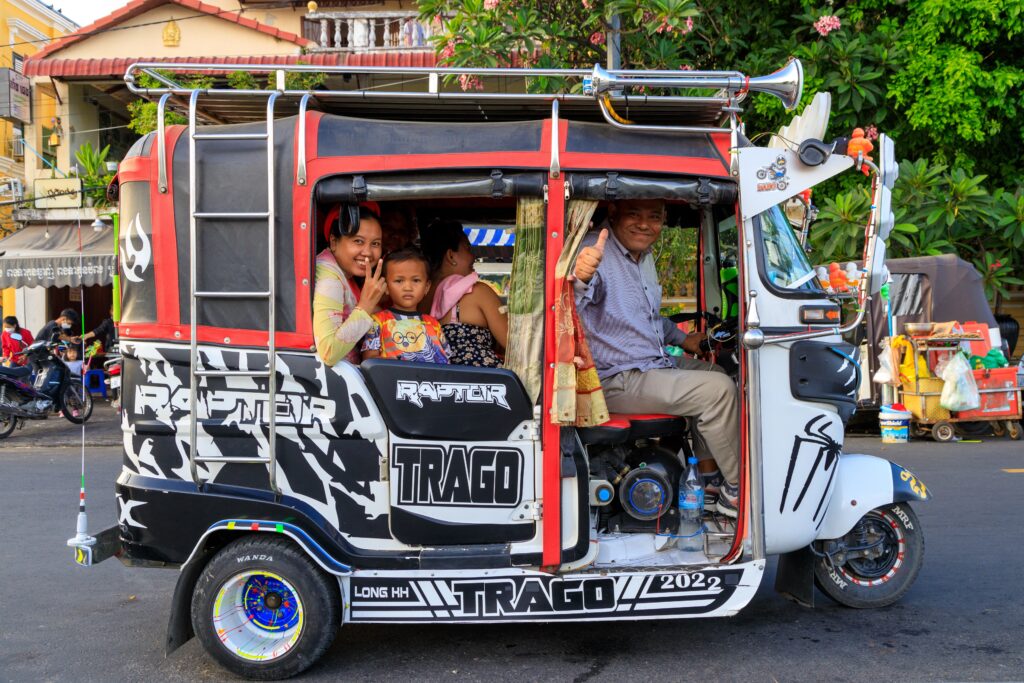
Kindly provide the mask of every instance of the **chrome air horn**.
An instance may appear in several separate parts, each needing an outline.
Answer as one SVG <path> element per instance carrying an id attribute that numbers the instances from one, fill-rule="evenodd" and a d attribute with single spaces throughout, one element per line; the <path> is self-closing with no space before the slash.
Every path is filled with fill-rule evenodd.
<path id="1" fill-rule="evenodd" d="M 596 64 L 591 76 L 583 81 L 584 94 L 597 95 L 628 86 L 643 86 L 665 88 L 700 88 L 726 91 L 729 96 L 738 100 L 743 98 L 748 91 L 769 93 L 778 98 L 788 111 L 794 109 L 800 100 L 803 86 L 803 69 L 799 60 L 793 58 L 781 69 L 769 75 L 751 78 L 737 72 L 690 71 L 681 76 L 679 71 L 621 71 L 613 74 Z"/>

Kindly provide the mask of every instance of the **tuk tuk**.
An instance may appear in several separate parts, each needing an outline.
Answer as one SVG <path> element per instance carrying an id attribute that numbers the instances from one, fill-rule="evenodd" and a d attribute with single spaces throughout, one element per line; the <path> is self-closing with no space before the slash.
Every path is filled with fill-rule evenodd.
<path id="1" fill-rule="evenodd" d="M 772 75 L 752 78 L 737 72 L 671 72 L 510 69 L 430 69 L 138 63 L 125 76 L 131 91 L 158 100 L 158 130 L 140 139 L 120 166 L 124 463 L 116 484 L 119 524 L 88 537 L 82 515 L 73 551 L 81 566 L 115 556 L 128 565 L 177 568 L 179 576 L 170 611 L 168 653 L 196 635 L 210 655 L 235 674 L 262 679 L 292 676 L 317 661 L 343 624 L 636 620 L 733 616 L 750 602 L 764 577 L 767 556 L 780 555 L 776 588 L 804 604 L 813 605 L 815 584 L 842 605 L 886 606 L 906 594 L 921 567 L 924 536 L 909 501 L 927 501 L 930 492 L 910 471 L 880 458 L 843 452 L 844 425 L 856 408 L 859 363 L 841 335 L 858 325 L 884 280 L 885 239 L 892 227 L 889 193 L 897 172 L 892 141 L 881 136 L 878 161 L 845 155 L 845 141 L 799 140 L 780 150 L 753 146 L 739 121 L 740 103 L 751 92 L 770 93 L 792 109 L 800 99 L 803 71 L 796 60 Z M 703 551 L 681 551 L 670 543 L 680 459 L 694 433 L 686 416 L 622 414 L 589 426 L 564 417 L 554 385 L 562 352 L 556 304 L 582 236 L 600 205 L 629 198 L 661 198 L 698 237 L 700 327 L 721 316 L 720 259 L 730 253 L 738 273 L 739 307 L 718 343 L 738 349 L 734 377 L 740 409 L 741 477 L 738 519 L 706 513 Z M 311 326 L 314 258 L 322 246 L 321 223 L 330 207 L 366 201 L 403 203 L 427 214 L 445 209 L 515 226 L 509 298 L 510 341 L 504 369 L 379 360 L 325 366 L 315 351 Z M 870 170 L 876 206 L 865 232 L 865 266 L 856 318 L 839 322 L 780 206 L 799 192 L 851 168 Z M 565 79 L 564 94 L 410 92 L 401 79 L 466 75 Z M 389 89 L 293 91 L 285 89 L 283 73 L 306 70 L 337 76 L 385 75 L 397 85 Z M 277 71 L 277 90 L 190 89 L 175 82 L 175 73 Z M 188 125 L 163 125 L 166 108 L 176 102 L 188 113 Z M 637 86 L 698 94 L 630 95 Z M 656 505 L 653 514 L 635 499 L 639 488 Z M 154 77 L 162 87 L 142 88 L 140 74 Z"/>

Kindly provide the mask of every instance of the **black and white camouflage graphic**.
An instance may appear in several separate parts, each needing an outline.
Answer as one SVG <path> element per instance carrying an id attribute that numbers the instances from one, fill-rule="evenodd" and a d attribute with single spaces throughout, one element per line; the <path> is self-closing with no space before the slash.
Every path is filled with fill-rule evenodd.
<path id="1" fill-rule="evenodd" d="M 383 549 L 405 547 L 392 539 L 388 529 L 388 483 L 382 480 L 383 454 L 387 452 L 388 431 L 367 391 L 359 370 L 344 362 L 330 369 L 312 354 L 280 353 L 277 359 L 278 386 L 276 404 L 278 484 L 284 496 L 311 509 L 329 525 L 360 546 Z M 151 477 L 191 481 L 189 458 L 189 348 L 182 345 L 124 342 L 124 399 L 122 419 L 126 471 Z M 201 377 L 197 393 L 197 454 L 206 457 L 265 457 L 268 453 L 267 421 L 270 408 L 265 377 Z M 269 490 L 269 472 L 265 463 L 225 463 L 197 462 L 199 482 Z M 260 370 L 266 367 L 267 352 L 210 347 L 200 348 L 201 366 L 210 370 Z"/>

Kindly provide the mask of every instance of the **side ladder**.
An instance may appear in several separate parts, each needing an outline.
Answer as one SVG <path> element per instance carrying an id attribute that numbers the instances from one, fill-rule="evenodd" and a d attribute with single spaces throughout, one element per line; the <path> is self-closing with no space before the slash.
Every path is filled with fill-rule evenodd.
<path id="1" fill-rule="evenodd" d="M 190 252 L 189 289 L 191 302 L 190 325 L 190 387 L 189 456 L 192 481 L 199 486 L 198 462 L 213 462 L 267 465 L 270 487 L 276 495 L 281 495 L 277 480 L 276 443 L 276 340 L 275 225 L 276 215 L 274 179 L 275 162 L 274 145 L 274 105 L 281 92 L 271 90 L 268 94 L 265 133 L 197 133 L 197 105 L 201 90 L 193 90 L 190 96 L 188 117 L 189 167 L 189 245 Z M 267 407 L 265 419 L 255 424 L 267 427 L 268 451 L 265 456 L 204 456 L 197 453 L 197 416 L 199 383 L 209 377 L 219 378 L 242 377 L 267 379 Z M 244 140 L 263 140 L 266 146 L 267 208 L 266 212 L 203 212 L 198 210 L 198 169 L 196 152 L 197 142 L 205 140 L 239 141 Z M 209 220 L 228 221 L 237 220 L 266 220 L 268 252 L 268 287 L 263 291 L 198 290 L 197 283 L 199 258 L 197 238 L 202 222 Z M 198 307 L 207 299 L 266 300 L 268 308 L 268 336 L 267 367 L 263 370 L 220 370 L 201 367 L 198 345 Z"/>

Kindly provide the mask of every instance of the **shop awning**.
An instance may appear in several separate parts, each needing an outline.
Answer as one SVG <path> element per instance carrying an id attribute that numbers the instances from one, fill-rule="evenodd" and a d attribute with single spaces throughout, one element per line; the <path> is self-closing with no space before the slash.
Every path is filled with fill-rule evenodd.
<path id="1" fill-rule="evenodd" d="M 112 226 L 105 226 L 97 231 L 87 222 L 79 228 L 77 224 L 52 223 L 48 225 L 30 225 L 0 240 L 0 289 L 11 287 L 73 287 L 111 284 L 116 269 L 115 246 Z"/>

